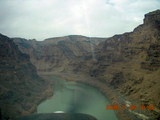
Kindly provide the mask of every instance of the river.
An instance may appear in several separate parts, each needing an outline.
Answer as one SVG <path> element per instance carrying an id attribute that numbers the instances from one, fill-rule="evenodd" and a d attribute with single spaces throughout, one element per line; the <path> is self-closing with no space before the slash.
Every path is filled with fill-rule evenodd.
<path id="1" fill-rule="evenodd" d="M 46 100 L 39 105 L 37 109 L 37 113 L 58 113 L 62 112 L 69 113 L 83 113 L 88 114 L 93 116 L 99 120 L 118 120 L 113 110 L 106 110 L 106 105 L 110 105 L 110 104 L 107 98 L 99 91 L 95 88 L 81 83 L 75 82 L 68 82 L 57 77 L 53 77 L 54 83 L 53 89 L 54 91 L 54 95 L 50 98 Z"/>

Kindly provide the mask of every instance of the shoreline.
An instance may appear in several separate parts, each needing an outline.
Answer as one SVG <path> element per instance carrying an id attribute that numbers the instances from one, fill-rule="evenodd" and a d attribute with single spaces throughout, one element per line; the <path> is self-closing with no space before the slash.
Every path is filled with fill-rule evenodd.
<path id="1" fill-rule="evenodd" d="M 21 116 L 19 117 L 18 118 L 32 114 L 36 113 L 37 112 L 37 108 L 40 103 L 41 105 L 41 103 L 54 95 L 53 87 L 49 84 L 48 84 L 47 88 L 46 86 L 47 89 L 41 93 L 40 97 L 35 100 L 37 101 L 34 101 L 34 103 L 32 107 L 28 110 L 27 111 L 23 111 Z"/>
<path id="2" fill-rule="evenodd" d="M 79 76 L 80 75 L 70 74 L 46 74 L 44 75 L 40 74 L 39 76 L 40 76 L 44 79 L 48 81 L 48 85 L 46 90 L 41 93 L 41 97 L 38 99 L 37 100 L 35 104 L 27 111 L 23 111 L 21 117 L 28 115 L 37 113 L 37 108 L 40 103 L 41 105 L 41 103 L 54 95 L 54 91 L 53 86 L 54 88 L 54 84 L 51 80 L 53 76 L 63 79 L 69 82 L 70 81 L 76 82 L 80 82 L 80 83 L 88 85 L 95 88 L 99 91 L 108 99 L 112 106 L 113 105 L 118 104 L 120 103 L 118 99 L 119 99 L 119 93 L 114 90 L 106 84 L 103 84 L 105 83 L 99 81 L 98 79 L 85 75 L 84 74 Z M 140 120 L 145 117 L 143 114 L 140 114 L 133 111 L 126 111 L 129 109 L 125 110 L 119 109 L 118 110 L 114 110 L 114 112 L 118 120 Z M 145 118 L 144 120 L 146 120 Z M 136 116 L 138 117 L 135 117 Z"/>
<path id="3" fill-rule="evenodd" d="M 68 72 L 69 73 L 49 73 L 39 74 L 43 79 L 50 80 L 50 78 L 53 76 L 64 79 L 64 80 L 69 81 L 79 82 L 85 84 L 90 85 L 88 86 L 94 87 L 99 91 L 108 99 L 112 106 L 113 105 L 118 105 L 122 107 L 121 105 L 125 105 L 126 107 L 126 109 L 122 109 L 114 110 L 114 114 L 115 113 L 118 120 L 145 120 L 152 119 L 152 117 L 148 117 L 148 114 L 144 113 L 139 111 L 131 110 L 130 109 L 131 106 L 139 104 L 131 100 L 131 101 L 123 96 L 117 91 L 119 90 L 115 90 L 110 86 L 105 83 L 104 83 L 97 78 L 91 77 L 86 74 L 80 73 L 76 74 Z M 52 80 L 51 83 L 52 84 L 53 84 Z M 130 103 L 128 106 L 128 102 Z"/>
<path id="4" fill-rule="evenodd" d="M 73 81 L 82 83 L 90 86 L 95 88 L 99 91 L 108 99 L 111 104 L 116 104 L 120 103 L 118 101 L 118 97 L 119 95 L 105 84 L 104 84 L 100 82 L 94 78 L 88 76 L 82 75 L 80 76 L 68 74 L 67 75 L 65 74 L 40 74 L 40 76 L 44 79 L 45 79 L 49 80 L 51 76 L 55 76 L 66 80 L 67 81 Z M 133 120 L 131 119 L 124 113 L 126 111 L 122 110 L 114 110 L 114 112 L 118 120 Z M 70 77 L 71 76 L 73 77 Z"/>

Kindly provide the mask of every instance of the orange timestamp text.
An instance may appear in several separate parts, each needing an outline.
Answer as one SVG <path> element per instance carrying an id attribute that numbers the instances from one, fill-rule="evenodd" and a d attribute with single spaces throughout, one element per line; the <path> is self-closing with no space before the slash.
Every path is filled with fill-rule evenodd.
<path id="1" fill-rule="evenodd" d="M 133 105 L 128 105 L 130 106 L 122 105 L 115 104 L 111 105 L 106 105 L 106 110 L 126 110 L 124 109 L 129 110 L 138 110 L 136 109 L 145 110 L 154 110 L 154 105 L 150 104 L 151 105 L 143 105 L 143 104 L 139 106 Z"/>

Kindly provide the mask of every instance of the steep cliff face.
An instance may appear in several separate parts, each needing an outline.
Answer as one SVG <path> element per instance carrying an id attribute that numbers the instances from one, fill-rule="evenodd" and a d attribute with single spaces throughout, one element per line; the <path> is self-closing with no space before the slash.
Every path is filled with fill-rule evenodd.
<path id="1" fill-rule="evenodd" d="M 1 34 L 0 35 L 0 110 L 2 119 L 13 119 L 18 116 L 31 113 L 32 112 L 36 109 L 36 105 L 50 94 L 51 95 L 52 93 L 48 91 L 49 93 L 45 95 L 44 94 L 48 86 L 48 83 L 42 79 L 37 75 L 36 69 L 31 63 L 28 55 L 22 53 L 14 43 L 11 39 Z"/>
<path id="2" fill-rule="evenodd" d="M 149 104 L 154 104 L 156 108 L 160 109 L 160 72 L 160 10 L 155 11 L 145 15 L 144 23 L 136 28 L 135 28 L 133 32 L 127 33 L 120 35 L 116 35 L 99 44 L 97 51 L 97 58 L 98 62 L 92 68 L 91 66 L 90 75 L 98 78 L 102 81 L 112 86 L 119 91 L 128 98 L 134 103 Z"/>
<path id="3" fill-rule="evenodd" d="M 31 40 L 29 41 L 24 39 L 18 38 L 14 38 L 14 42 L 19 46 L 20 50 L 24 53 L 29 54 L 31 61 L 36 67 L 39 73 L 53 73 L 58 72 L 73 71 L 73 70 L 77 64 L 78 67 L 78 64 L 87 59 L 90 59 L 86 57 L 89 56 L 91 56 L 93 50 L 97 44 L 101 41 L 106 40 L 102 38 L 92 38 L 81 36 L 76 35 L 72 35 L 70 36 L 62 37 L 46 39 L 46 40 L 40 42 L 38 41 Z"/>

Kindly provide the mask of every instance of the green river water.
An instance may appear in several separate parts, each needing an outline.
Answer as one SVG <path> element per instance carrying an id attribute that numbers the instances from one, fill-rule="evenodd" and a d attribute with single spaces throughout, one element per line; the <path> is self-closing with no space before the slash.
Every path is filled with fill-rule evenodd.
<path id="1" fill-rule="evenodd" d="M 106 105 L 108 105 L 110 104 L 107 98 L 99 91 L 95 88 L 81 83 L 73 82 L 68 82 L 59 78 L 55 77 L 53 77 L 54 83 L 54 95 L 50 98 L 48 99 L 43 102 L 38 106 L 37 113 L 57 113 L 61 112 L 70 113 L 83 113 L 88 114 L 93 116 L 99 120 L 118 120 L 113 110 L 106 110 Z"/>

